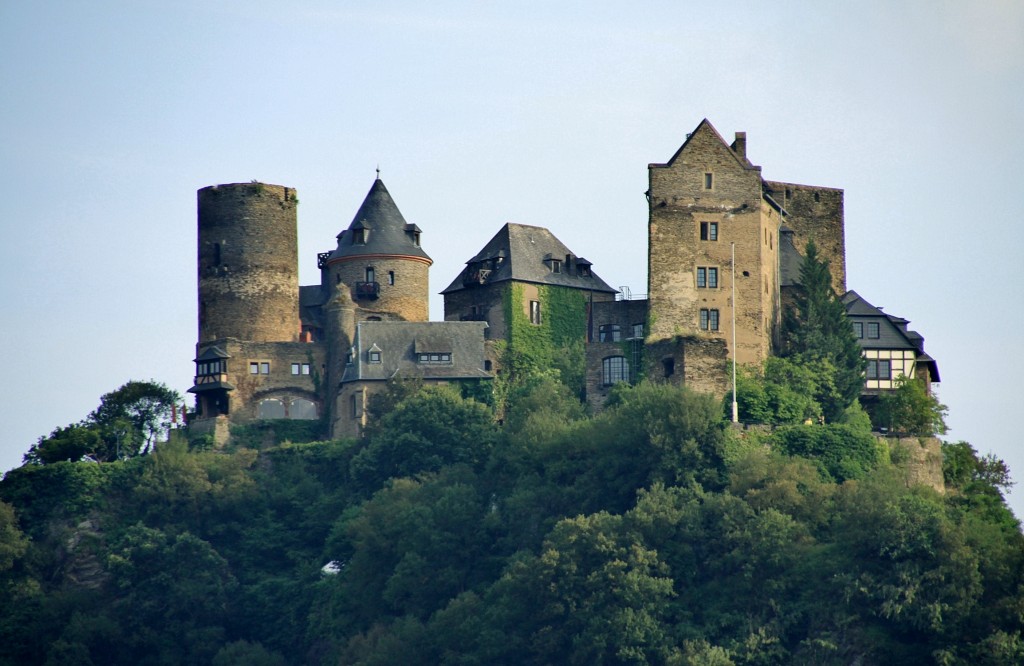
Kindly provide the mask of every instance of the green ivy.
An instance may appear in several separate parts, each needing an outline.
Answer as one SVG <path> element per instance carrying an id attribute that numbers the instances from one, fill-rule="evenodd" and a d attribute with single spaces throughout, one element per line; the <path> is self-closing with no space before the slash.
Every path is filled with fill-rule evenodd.
<path id="1" fill-rule="evenodd" d="M 580 290 L 550 285 L 537 285 L 541 311 L 540 325 L 531 323 L 527 312 L 522 304 L 526 301 L 523 284 L 512 284 L 506 292 L 503 305 L 509 332 L 508 344 L 503 361 L 504 366 L 514 378 L 524 378 L 538 371 L 555 369 L 559 371 L 561 381 L 578 394 L 582 394 L 585 377 L 585 355 L 583 342 L 586 334 L 586 293 Z"/>

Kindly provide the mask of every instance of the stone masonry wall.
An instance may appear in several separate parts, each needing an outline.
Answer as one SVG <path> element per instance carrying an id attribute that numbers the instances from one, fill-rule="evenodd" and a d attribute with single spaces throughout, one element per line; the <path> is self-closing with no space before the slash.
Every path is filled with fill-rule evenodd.
<path id="1" fill-rule="evenodd" d="M 762 204 L 760 169 L 746 165 L 707 125 L 702 125 L 689 139 L 670 164 L 649 166 L 649 296 L 651 313 L 650 340 L 697 335 L 731 341 L 732 291 L 731 243 L 736 243 L 737 357 L 740 363 L 759 363 L 769 354 L 778 321 L 777 290 L 778 215 Z M 696 267 L 718 268 L 718 287 L 697 288 Z M 716 309 L 719 313 L 719 331 L 700 331 L 700 309 Z M 701 222 L 718 224 L 717 240 L 700 240 Z M 704 174 L 711 174 L 712 187 L 707 189 Z"/>
<path id="2" fill-rule="evenodd" d="M 429 263 L 419 258 L 386 257 L 372 258 L 356 256 L 331 263 L 330 268 L 333 277 L 330 281 L 335 289 L 342 284 L 347 285 L 354 301 L 365 316 L 379 316 L 383 319 L 396 319 L 415 322 L 429 320 Z M 356 291 L 356 282 L 366 282 L 367 269 L 372 267 L 379 291 L 377 298 L 360 298 Z M 393 273 L 394 284 L 390 282 Z"/>
<path id="3" fill-rule="evenodd" d="M 928 486 L 940 493 L 945 493 L 944 477 L 942 467 L 941 441 L 935 437 L 922 438 L 914 437 L 899 438 L 893 437 L 879 437 L 889 446 L 894 458 L 903 458 L 899 466 L 905 470 L 907 486 L 922 485 Z"/>
<path id="4" fill-rule="evenodd" d="M 260 399 L 268 397 L 300 397 L 312 400 L 318 404 L 318 413 L 322 415 L 324 406 L 323 397 L 318 391 L 324 375 L 326 346 L 320 343 L 263 343 L 234 340 L 218 341 L 218 346 L 229 354 L 227 379 L 236 389 L 228 393 L 230 402 L 230 418 L 232 423 L 245 423 L 256 419 L 256 404 Z M 249 368 L 250 362 L 270 363 L 270 373 L 251 374 Z M 291 363 L 306 364 L 311 366 L 309 375 L 291 375 Z"/>
<path id="5" fill-rule="evenodd" d="M 199 343 L 230 337 L 258 341 L 296 341 L 299 335 L 296 200 L 294 188 L 258 183 L 245 183 L 212 186 L 198 190 L 198 261 Z"/>
<path id="6" fill-rule="evenodd" d="M 813 239 L 821 257 L 829 261 L 833 279 L 833 287 L 839 296 L 846 292 L 844 214 L 844 191 L 840 189 L 802 185 L 772 181 L 765 181 L 765 188 L 775 200 L 783 206 L 788 213 L 784 223 L 794 231 L 794 245 L 802 255 L 808 241 Z"/>

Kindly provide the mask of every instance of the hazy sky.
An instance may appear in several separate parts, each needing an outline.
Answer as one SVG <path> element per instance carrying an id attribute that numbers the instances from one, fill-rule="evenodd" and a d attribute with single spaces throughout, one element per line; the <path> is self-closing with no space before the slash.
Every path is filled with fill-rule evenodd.
<path id="1" fill-rule="evenodd" d="M 848 286 L 888 312 L 910 319 L 941 370 L 940 398 L 949 406 L 950 437 L 1003 457 L 1024 482 L 1024 450 L 1019 446 L 1022 363 L 1023 180 L 1018 162 L 1024 148 L 1024 4 L 1015 0 L 876 2 L 427 2 L 65 2 L 0 0 L 0 332 L 8 350 L 0 392 L 0 471 L 16 466 L 36 438 L 84 417 L 105 393 L 132 379 L 161 381 L 184 393 L 191 384 L 196 333 L 196 190 L 207 185 L 257 180 L 298 188 L 301 281 L 317 282 L 316 253 L 332 249 L 371 185 L 377 168 L 407 220 L 423 228 L 423 247 L 433 258 L 431 291 L 437 293 L 506 221 L 546 226 L 611 284 L 646 292 L 646 166 L 667 160 L 705 116 L 727 138 L 746 130 L 749 157 L 769 179 L 845 189 Z M 1010 500 L 1024 516 L 1024 488 Z M 432 318 L 442 318 L 441 299 L 433 297 Z"/>

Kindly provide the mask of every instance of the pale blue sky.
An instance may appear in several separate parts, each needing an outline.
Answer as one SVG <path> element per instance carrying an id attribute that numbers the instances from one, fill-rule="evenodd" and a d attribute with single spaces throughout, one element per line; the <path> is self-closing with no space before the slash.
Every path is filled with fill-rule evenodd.
<path id="1" fill-rule="evenodd" d="M 191 384 L 196 328 L 195 191 L 206 185 L 257 180 L 298 188 L 301 281 L 316 282 L 315 253 L 331 249 L 372 183 L 376 165 L 406 218 L 424 229 L 423 246 L 434 258 L 431 291 L 440 291 L 505 221 L 547 226 L 610 284 L 646 292 L 646 164 L 666 161 L 704 116 L 725 136 L 747 131 L 748 155 L 768 179 L 845 188 L 848 284 L 873 303 L 910 320 L 941 367 L 940 397 L 950 406 L 950 435 L 1003 457 L 1024 480 L 1024 451 L 1017 444 L 1022 399 L 1014 391 L 1023 375 L 1021 293 L 1024 238 L 1018 208 L 1024 182 L 1016 161 L 1024 148 L 1024 3 L 1007 1 L 811 2 L 661 2 L 458 3 L 454 2 L 41 2 L 0 2 L 0 330 L 9 350 L 0 395 L 0 469 L 11 469 L 37 437 L 85 416 L 105 393 L 132 379 L 156 379 L 184 392 Z M 1024 489 L 1011 502 L 1024 516 Z M 441 318 L 441 299 L 433 298 L 432 317 Z"/>

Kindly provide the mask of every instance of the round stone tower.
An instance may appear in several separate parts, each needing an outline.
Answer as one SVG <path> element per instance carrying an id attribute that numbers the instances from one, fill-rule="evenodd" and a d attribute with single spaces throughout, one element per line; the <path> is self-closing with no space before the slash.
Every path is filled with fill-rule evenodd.
<path id="1" fill-rule="evenodd" d="M 420 229 L 414 224 L 407 223 L 383 183 L 378 176 L 349 227 L 338 235 L 338 247 L 327 259 L 328 281 L 332 289 L 347 288 L 357 307 L 356 315 L 359 320 L 378 318 L 385 320 L 427 321 L 429 314 L 429 267 L 433 262 L 420 246 Z"/>
<path id="2" fill-rule="evenodd" d="M 299 330 L 296 197 L 294 188 L 252 182 L 211 186 L 198 190 L 198 242 L 199 344 L 228 337 L 257 342 L 284 342 L 298 340 Z"/>

